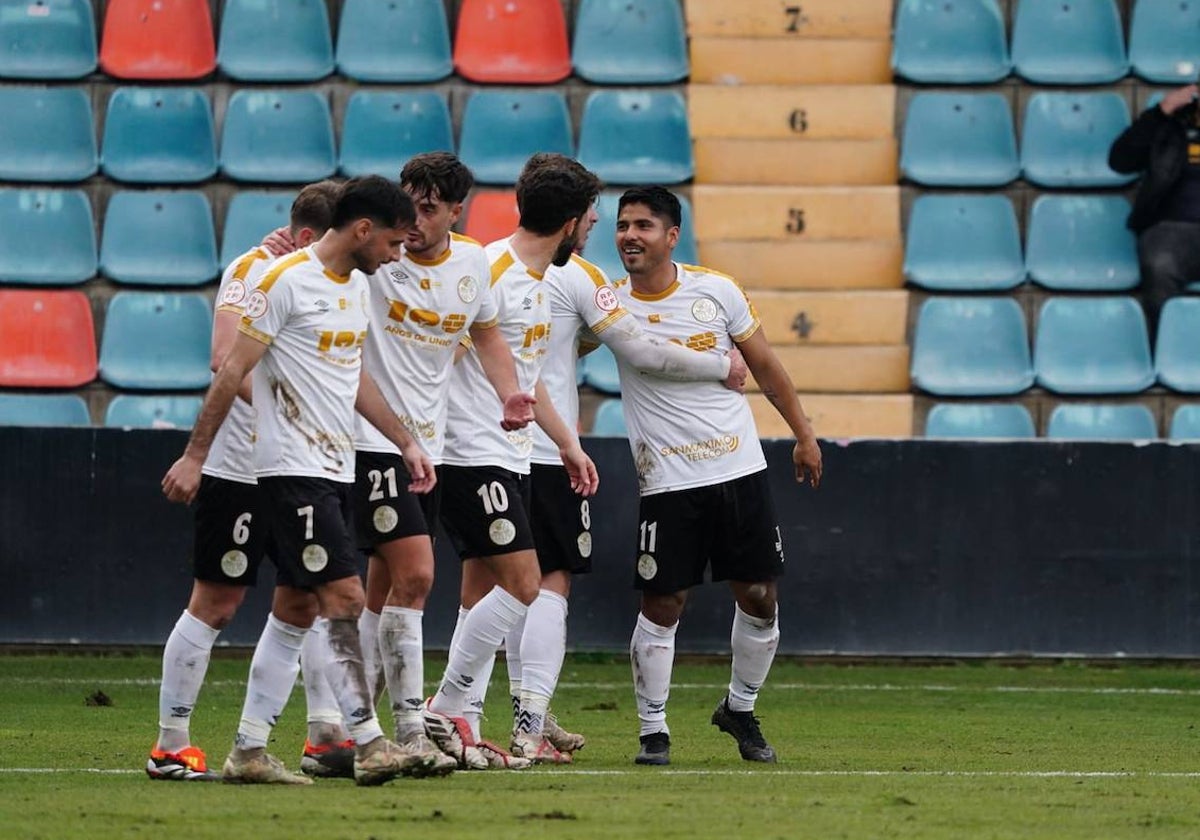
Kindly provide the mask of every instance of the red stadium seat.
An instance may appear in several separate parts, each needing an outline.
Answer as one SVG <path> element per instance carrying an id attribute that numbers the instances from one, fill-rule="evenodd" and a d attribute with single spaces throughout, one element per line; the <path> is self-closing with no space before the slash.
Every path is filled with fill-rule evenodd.
<path id="1" fill-rule="evenodd" d="M 87 296 L 79 291 L 1 290 L 0 295 L 0 387 L 77 387 L 93 380 L 97 372 L 97 352 L 91 308 Z"/>
<path id="2" fill-rule="evenodd" d="M 454 65 L 459 74 L 474 82 L 504 84 L 548 84 L 564 80 L 571 72 L 571 60 L 561 0 L 463 0 L 459 15 L 454 50 Z"/>
<path id="3" fill-rule="evenodd" d="M 216 61 L 212 21 L 208 0 L 109 0 L 105 16 L 99 60 L 101 69 L 110 76 L 125 79 L 193 79 L 209 75 L 215 70 Z"/>
<path id="4" fill-rule="evenodd" d="M 471 200 L 466 213 L 465 234 L 485 244 L 511 235 L 517 227 L 519 216 L 517 209 L 515 191 L 477 193 Z"/>

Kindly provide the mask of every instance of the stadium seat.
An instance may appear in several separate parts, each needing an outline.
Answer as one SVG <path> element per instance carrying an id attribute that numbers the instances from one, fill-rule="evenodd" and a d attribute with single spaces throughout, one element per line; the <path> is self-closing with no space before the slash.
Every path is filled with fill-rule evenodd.
<path id="1" fill-rule="evenodd" d="M 238 191 L 230 201 L 225 217 L 220 255 L 220 266 L 227 266 L 244 253 L 261 242 L 264 236 L 279 227 L 287 226 L 290 221 L 290 207 L 297 194 L 293 191 Z"/>
<path id="2" fill-rule="evenodd" d="M 1182 1 L 1180 2 L 1139 2 L 1133 5 L 1129 41 L 1129 57 L 1133 72 L 1142 78 L 1155 83 L 1167 85 L 1183 85 L 1195 81 L 1200 64 L 1200 47 L 1197 43 L 1197 34 L 1200 29 L 1200 3 Z"/>
<path id="3" fill-rule="evenodd" d="M 1131 182 L 1136 176 L 1118 174 L 1108 167 L 1108 153 L 1113 140 L 1130 125 L 1130 116 L 1125 100 L 1115 91 L 1082 94 L 1039 92 L 1030 97 L 1025 113 L 1021 151 L 1021 165 L 1025 179 L 1044 187 L 1117 187 Z"/>
<path id="4" fill-rule="evenodd" d="M 143 428 L 176 428 L 189 429 L 193 426 L 204 398 L 196 396 L 164 396 L 122 395 L 115 397 L 108 405 L 104 425 L 108 427 Z"/>
<path id="5" fill-rule="evenodd" d="M 369 174 L 376 174 L 395 179 L 409 158 L 424 151 L 454 151 L 451 119 L 446 97 L 433 91 L 395 93 L 391 92 L 357 91 L 350 97 L 343 124 L 339 171 L 350 177 Z"/>
<path id="6" fill-rule="evenodd" d="M 1155 350 L 1155 366 L 1159 383 L 1176 391 L 1188 393 L 1200 393 L 1200 297 L 1176 297 L 1167 301 L 1161 311 Z"/>
<path id="7" fill-rule="evenodd" d="M 106 74 L 122 79 L 173 80 L 195 79 L 212 74 L 216 65 L 212 16 L 209 0 L 107 0 L 100 54 L 100 67 Z"/>
<path id="8" fill-rule="evenodd" d="M 1015 403 L 941 403 L 933 406 L 926 419 L 925 438 L 999 438 L 1022 439 L 1036 437 L 1036 430 L 1030 412 L 1023 405 Z"/>
<path id="9" fill-rule="evenodd" d="M 77 291 L 19 290 L 0 290 L 0 387 L 31 388 L 72 388 L 91 382 L 96 376 L 96 346 L 91 306 L 86 295 Z"/>
<path id="10" fill-rule="evenodd" d="M 208 98 L 201 89 L 121 87 L 115 90 L 109 99 L 101 152 L 101 165 L 106 175 L 116 180 L 134 183 L 194 183 L 208 179 L 216 173 L 217 163 L 212 113 Z"/>
<path id="11" fill-rule="evenodd" d="M 610 184 L 673 184 L 689 180 L 695 171 L 686 105 L 681 95 L 672 91 L 595 91 L 587 98 L 581 121 L 578 156 L 580 162 Z"/>
<path id="12" fill-rule="evenodd" d="M 915 200 L 910 213 L 904 260 L 904 276 L 909 283 L 935 291 L 994 291 L 1011 289 L 1023 282 L 1025 273 L 1017 220 L 1010 200 L 1002 194 L 977 195 L 960 194 L 956 195 L 922 195 Z"/>
<path id="13" fill-rule="evenodd" d="M 1051 439 L 1094 440 L 1139 440 L 1154 439 L 1158 437 L 1157 423 L 1149 407 L 1140 404 L 1124 405 L 1066 404 L 1057 406 L 1051 413 L 1048 423 L 1046 437 Z"/>
<path id="14" fill-rule="evenodd" d="M 221 169 L 228 177 L 242 181 L 281 183 L 309 183 L 328 177 L 336 170 L 336 155 L 331 117 L 326 97 L 314 90 L 267 91 L 241 89 L 235 92 L 227 105 L 221 145 Z"/>
<path id="15" fill-rule="evenodd" d="M 457 30 L 454 42 L 454 66 L 459 74 L 470 81 L 487 84 L 551 84 L 565 79 L 571 72 L 571 59 L 568 46 L 566 25 L 561 0 L 463 0 L 459 9 Z"/>
<path id="16" fill-rule="evenodd" d="M 596 436 L 620 437 L 624 438 L 628 437 L 628 431 L 623 410 L 623 405 L 621 399 L 605 399 L 598 405 L 590 434 Z"/>
<path id="17" fill-rule="evenodd" d="M 331 74 L 335 68 L 327 6 L 323 0 L 225 0 L 222 13 L 217 59 L 222 72 L 240 81 L 277 82 L 315 81 Z M 403 46 L 396 43 L 397 51 Z"/>
<path id="18" fill-rule="evenodd" d="M 91 422 L 87 405 L 82 397 L 75 395 L 6 393 L 0 393 L 0 426 L 49 427 L 88 427 Z"/>
<path id="19" fill-rule="evenodd" d="M 616 224 L 618 216 L 619 193 L 607 192 L 601 194 L 597 203 L 598 221 L 592 230 L 582 255 L 598 266 L 612 279 L 624 277 L 626 273 L 618 253 L 615 241 Z M 679 195 L 682 213 L 682 222 L 679 239 L 672 258 L 677 262 L 688 264 L 699 263 L 690 201 Z"/>
<path id="20" fill-rule="evenodd" d="M 1185 440 L 1194 441 L 1200 440 L 1200 405 L 1182 405 L 1175 411 L 1170 424 L 1169 439 L 1173 441 L 1181 441 Z"/>
<path id="21" fill-rule="evenodd" d="M 469 98 L 462 117 L 459 156 L 472 171 L 478 182 L 488 184 L 514 184 L 528 157 L 535 152 L 555 152 L 573 156 L 574 150 L 570 117 L 563 94 L 549 91 L 478 91 Z"/>
<path id="22" fill-rule="evenodd" d="M 113 194 L 107 206 L 100 252 L 100 270 L 106 276 L 119 283 L 172 286 L 200 285 L 214 279 L 218 273 L 216 242 L 211 208 L 205 193 L 197 191 L 121 191 Z"/>
<path id="23" fill-rule="evenodd" d="M 614 394 L 620 394 L 620 383 L 616 359 L 607 346 L 601 345 L 584 357 L 584 376 L 586 384 L 597 390 Z"/>
<path id="24" fill-rule="evenodd" d="M 996 0 L 902 0 L 897 4 L 892 67 L 897 75 L 918 83 L 969 84 L 996 82 L 1008 75 L 1011 68 L 1003 15 Z"/>
<path id="25" fill-rule="evenodd" d="M 55 80 L 80 78 L 93 72 L 97 63 L 96 37 L 94 15 L 90 0 L 0 0 L 0 78 Z"/>
<path id="26" fill-rule="evenodd" d="M 1012 38 L 1012 61 L 1015 72 L 1031 82 L 1042 84 L 1101 84 L 1116 81 L 1127 74 L 1128 66 L 1120 15 L 1114 0 L 1087 0 L 1072 2 L 1068 0 L 1022 0 L 1016 6 Z"/>
<path id="27" fill-rule="evenodd" d="M 210 381 L 210 347 L 212 323 L 211 307 L 207 298 L 200 293 L 122 291 L 117 293 L 108 304 L 100 353 L 100 376 L 105 382 L 120 388 L 154 390 L 181 390 L 206 388 Z"/>
<path id="28" fill-rule="evenodd" d="M 572 60 L 576 74 L 592 84 L 665 84 L 679 81 L 687 77 L 689 69 L 684 20 L 680 5 L 670 0 L 581 0 L 575 20 Z"/>
<path id="29" fill-rule="evenodd" d="M 502 192 L 476 192 L 471 198 L 466 210 L 465 234 L 485 244 L 507 237 L 516 229 L 519 220 L 515 192 L 511 191 Z"/>
<path id="30" fill-rule="evenodd" d="M 92 208 L 85 193 L 78 190 L 0 189 L 0 283 L 13 284 L 59 285 L 82 283 L 96 274 L 96 238 Z"/>
<path id="31" fill-rule="evenodd" d="M 454 72 L 445 6 L 442 0 L 390 0 L 385 5 L 373 0 L 344 0 L 338 30 L 336 61 L 339 73 L 360 81 L 398 83 L 427 83 L 442 79 Z"/>
<path id="32" fill-rule="evenodd" d="M 972 396 L 1017 394 L 1034 384 L 1024 315 L 1018 303 L 1010 297 L 936 297 L 928 300 L 921 307 L 915 332 L 911 369 L 912 385 L 930 393 L 948 396 Z"/>
<path id="33" fill-rule="evenodd" d="M 1155 379 L 1144 316 L 1138 301 L 1128 297 L 1099 297 L 1075 298 L 1059 297 L 1046 300 L 1040 311 L 1035 342 L 1034 360 L 1038 384 L 1050 391 L 1066 394 L 1104 394 L 1137 393 L 1151 386 Z"/>
<path id="34" fill-rule="evenodd" d="M 97 168 L 95 133 L 89 95 L 83 88 L 58 87 L 48 88 L 0 86 L 0 112 L 4 117 L 0 122 L 0 180 L 31 182 L 67 182 L 82 181 L 95 173 Z"/>
<path id="35" fill-rule="evenodd" d="M 1004 185 L 1018 177 L 1020 173 L 1012 116 L 1007 99 L 999 93 L 962 94 L 956 93 L 918 93 L 910 102 L 905 120 L 900 164 L 903 177 L 925 185 L 975 187 Z"/>
<path id="36" fill-rule="evenodd" d="M 1140 282 L 1135 235 L 1124 226 L 1130 210 L 1128 201 L 1119 195 L 1043 195 L 1036 200 L 1031 209 L 1027 237 L 1026 267 L 1031 280 L 1049 289 L 1075 291 L 1122 291 L 1134 288 Z"/>

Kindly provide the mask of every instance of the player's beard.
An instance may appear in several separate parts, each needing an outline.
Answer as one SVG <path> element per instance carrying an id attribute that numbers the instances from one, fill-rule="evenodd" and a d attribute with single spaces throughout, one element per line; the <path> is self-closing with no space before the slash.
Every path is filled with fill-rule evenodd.
<path id="1" fill-rule="evenodd" d="M 559 267 L 566 265 L 575 251 L 578 237 L 576 232 L 572 232 L 569 236 L 565 236 L 558 246 L 551 260 L 552 264 Z"/>

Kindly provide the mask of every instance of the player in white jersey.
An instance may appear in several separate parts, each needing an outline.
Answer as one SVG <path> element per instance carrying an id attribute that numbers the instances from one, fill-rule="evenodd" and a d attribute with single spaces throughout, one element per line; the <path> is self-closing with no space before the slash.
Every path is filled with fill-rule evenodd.
<path id="1" fill-rule="evenodd" d="M 165 643 L 159 701 L 159 736 L 145 767 L 150 778 L 164 780 L 219 780 L 219 774 L 209 771 L 203 751 L 190 744 L 189 721 L 205 675 L 212 648 L 221 630 L 229 624 L 245 597 L 247 587 L 255 585 L 264 550 L 266 528 L 260 507 L 253 460 L 254 412 L 248 401 L 238 398 L 233 403 L 215 438 L 204 463 L 194 514 L 193 587 L 189 603 Z M 254 248 L 234 260 L 224 271 L 216 296 L 211 349 L 211 370 L 217 371 L 234 342 L 245 302 L 272 259 L 262 248 Z M 290 237 L 303 248 L 311 245 L 329 226 L 338 186 L 329 180 L 304 187 L 290 208 Z"/>
<path id="2" fill-rule="evenodd" d="M 641 591 L 641 608 L 630 649 L 641 732 L 637 764 L 668 765 L 670 740 L 666 717 L 676 630 L 690 587 L 701 583 L 710 564 L 713 581 L 728 580 L 736 603 L 732 634 L 732 674 L 729 691 L 712 716 L 712 723 L 734 737 L 744 760 L 775 762 L 775 752 L 765 741 L 753 711 L 758 692 L 770 669 L 779 638 L 775 581 L 783 572 L 782 541 L 771 501 L 764 456 L 749 406 L 743 396 L 706 383 L 683 384 L 644 377 L 618 359 L 624 409 L 641 494 L 635 586 Z M 628 190 L 620 197 L 616 241 L 629 280 L 618 283 L 618 298 L 646 331 L 701 353 L 721 353 L 736 344 L 763 392 L 796 435 L 793 457 L 796 480 L 818 486 L 823 468 L 820 450 L 789 376 L 769 346 L 751 302 L 732 278 L 709 269 L 672 262 L 671 253 L 678 239 L 681 215 L 678 199 L 662 186 Z"/>
<path id="3" fill-rule="evenodd" d="M 164 493 L 174 501 L 189 501 L 197 494 L 200 467 L 244 377 L 252 371 L 257 417 L 255 469 L 269 521 L 272 550 L 280 582 L 270 618 L 257 647 L 236 742 L 222 770 L 226 781 L 307 785 L 309 778 L 292 774 L 265 751 L 266 743 L 298 673 L 300 646 L 317 612 L 329 621 L 329 640 L 334 652 L 327 672 L 355 745 L 354 778 L 359 785 L 379 784 L 406 772 L 416 774 L 434 769 L 425 758 L 411 754 L 385 738 L 374 713 L 371 693 L 366 681 L 356 623 L 364 598 L 351 531 L 349 499 L 354 477 L 353 443 L 356 408 L 402 450 L 415 492 L 429 491 L 436 481 L 431 463 L 361 368 L 362 346 L 368 330 L 366 276 L 396 257 L 405 232 L 415 219 L 410 198 L 388 180 L 372 176 L 350 180 L 340 189 L 329 230 L 315 245 L 274 262 L 246 301 L 237 339 L 216 375 L 184 453 L 163 478 Z"/>

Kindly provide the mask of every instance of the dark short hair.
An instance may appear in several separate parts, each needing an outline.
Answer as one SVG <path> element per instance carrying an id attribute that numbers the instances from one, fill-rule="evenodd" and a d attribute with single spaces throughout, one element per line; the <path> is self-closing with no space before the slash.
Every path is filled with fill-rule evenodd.
<path id="1" fill-rule="evenodd" d="M 319 236 L 331 227 L 334 207 L 341 189 L 341 184 L 331 179 L 327 179 L 304 186 L 299 193 L 290 208 L 290 228 L 294 235 L 302 228 L 310 228 Z"/>
<path id="2" fill-rule="evenodd" d="M 457 203 L 465 200 L 475 181 L 470 169 L 454 154 L 442 151 L 417 154 L 404 165 L 399 178 L 400 184 L 409 194 L 420 198 L 431 197 L 449 203 Z"/>
<path id="3" fill-rule="evenodd" d="M 680 201 L 673 192 L 661 186 L 655 186 L 636 187 L 626 190 L 620 197 L 618 203 L 618 213 L 630 204 L 641 204 L 646 206 L 652 214 L 668 223 L 667 227 L 682 227 L 682 213 Z"/>
<path id="4" fill-rule="evenodd" d="M 408 227 L 414 224 L 416 217 L 414 205 L 410 196 L 396 183 L 376 174 L 349 179 L 342 186 L 333 212 L 331 228 L 340 229 L 360 219 L 366 218 L 383 227 L 391 228 Z"/>
<path id="5" fill-rule="evenodd" d="M 598 177 L 576 161 L 561 154 L 537 153 L 528 160 L 516 183 L 516 191 L 520 227 L 533 233 L 545 236 L 555 233 L 567 222 L 582 217 L 596 199 L 603 185 Z"/>

